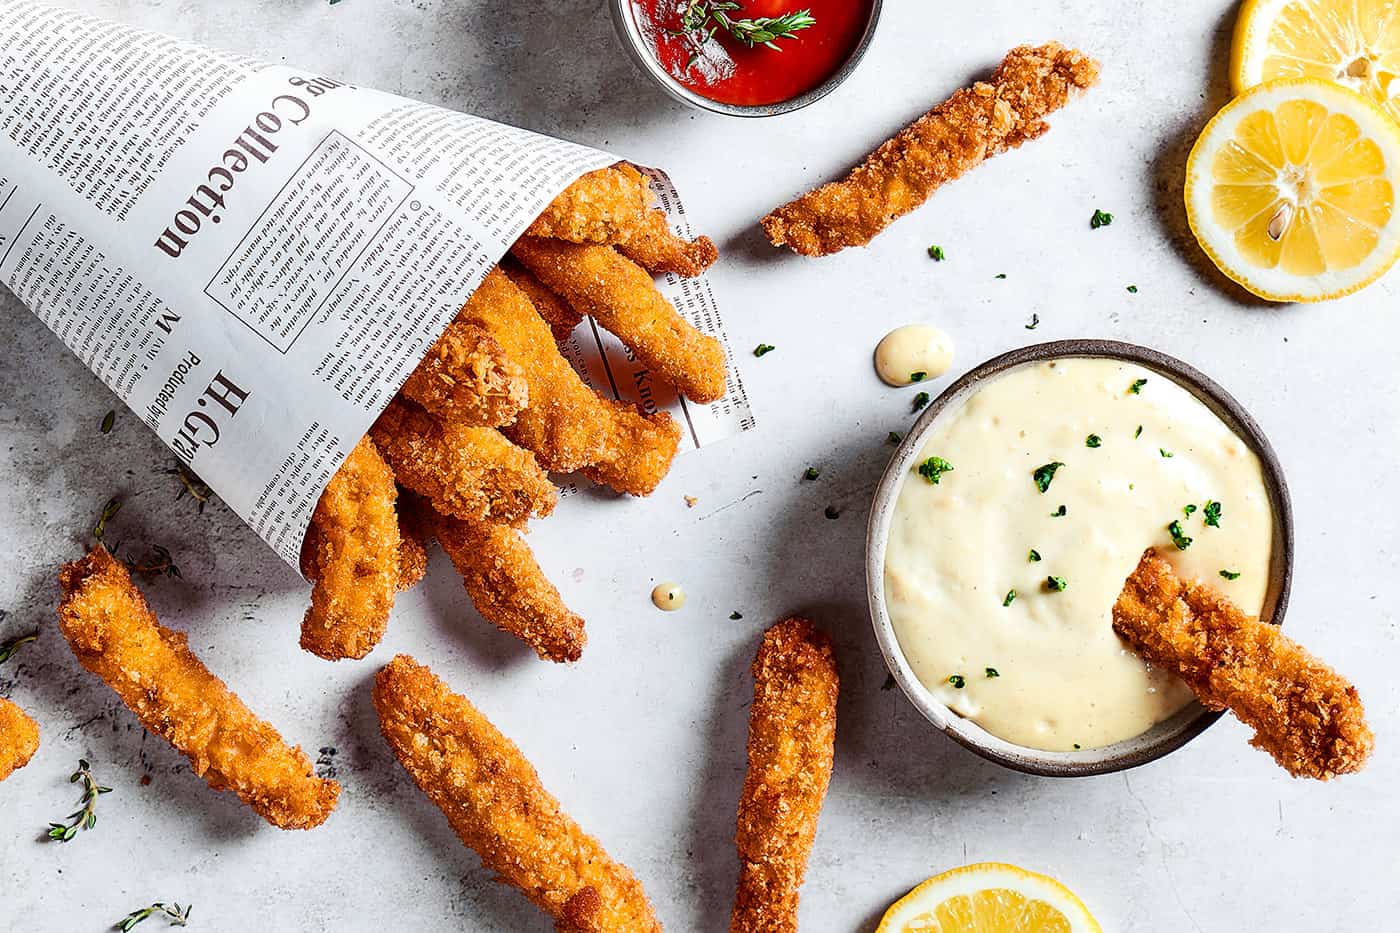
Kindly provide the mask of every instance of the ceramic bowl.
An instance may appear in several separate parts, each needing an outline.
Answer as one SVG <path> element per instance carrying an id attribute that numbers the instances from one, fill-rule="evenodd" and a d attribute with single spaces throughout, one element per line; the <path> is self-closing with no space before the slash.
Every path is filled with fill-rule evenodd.
<path id="1" fill-rule="evenodd" d="M 1290 594 L 1293 556 L 1293 523 L 1288 489 L 1277 457 L 1261 430 L 1239 403 L 1215 382 L 1182 361 L 1142 346 L 1106 340 L 1065 340 L 1024 347 L 993 358 L 970 370 L 932 401 L 899 446 L 876 489 L 867 535 L 866 576 L 869 605 L 876 638 L 888 669 L 905 695 L 932 724 L 975 753 L 1011 769 L 1046 776 L 1086 776 L 1120 771 L 1153 761 L 1181 747 L 1212 724 L 1220 715 L 1193 703 L 1139 736 L 1099 748 L 1057 752 L 1024 747 L 999 738 L 952 711 L 919 682 L 901 650 L 885 604 L 884 563 L 891 518 L 900 489 L 922 447 L 924 439 L 940 416 L 986 381 L 1023 364 L 1072 357 L 1107 358 L 1131 362 L 1168 377 L 1192 393 L 1242 439 L 1258 457 L 1275 519 L 1269 582 L 1261 618 L 1273 624 L 1281 624 Z"/>

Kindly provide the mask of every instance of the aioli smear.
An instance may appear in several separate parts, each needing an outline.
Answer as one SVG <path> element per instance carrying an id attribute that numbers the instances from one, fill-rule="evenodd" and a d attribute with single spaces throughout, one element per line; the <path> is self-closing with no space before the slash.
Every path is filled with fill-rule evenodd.
<path id="1" fill-rule="evenodd" d="M 1001 738 L 1031 748 L 1062 751 L 1102 746 L 1138 735 L 1188 704 L 1192 693 L 1173 676 L 1149 668 L 1112 633 L 1111 608 L 1146 547 L 1153 546 L 1185 577 L 1205 580 L 1249 613 L 1260 613 L 1266 595 L 1274 521 L 1258 459 L 1242 440 L 1186 390 L 1161 374 L 1121 360 L 1070 358 L 1018 367 L 988 382 L 936 419 L 914 467 L 936 455 L 952 465 L 935 484 L 911 469 L 897 497 L 886 554 L 885 585 L 889 612 L 901 648 L 919 680 L 949 707 Z M 1206 524 L 1206 502 L 1218 503 L 1218 527 Z M 1036 470 L 1057 463 L 1043 493 Z M 1192 539 L 1185 550 L 1178 549 L 1168 525 L 1176 520 L 1177 540 Z"/>
<path id="2" fill-rule="evenodd" d="M 953 353 L 953 340 L 942 330 L 932 325 L 916 324 L 899 327 L 887 334 L 876 347 L 874 359 L 877 375 L 890 386 L 906 386 L 915 381 L 914 373 L 924 373 L 924 379 L 933 379 L 943 374 L 951 364 Z"/>
<path id="3" fill-rule="evenodd" d="M 680 609 L 684 605 L 686 597 L 685 593 L 680 584 L 668 582 L 659 584 L 654 588 L 651 594 L 651 600 L 656 607 L 664 611 L 672 611 Z"/>

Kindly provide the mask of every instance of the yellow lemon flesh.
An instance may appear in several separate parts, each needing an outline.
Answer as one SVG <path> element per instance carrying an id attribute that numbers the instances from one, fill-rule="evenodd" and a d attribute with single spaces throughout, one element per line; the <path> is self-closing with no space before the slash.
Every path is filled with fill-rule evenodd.
<path id="1" fill-rule="evenodd" d="M 875 933 L 1102 933 L 1101 928 L 1076 896 L 1054 879 L 1007 864 L 981 863 L 955 869 L 926 880 L 889 908 Z"/>
<path id="2" fill-rule="evenodd" d="M 1188 219 L 1195 237 L 1220 270 L 1252 293 L 1273 301 L 1319 301 L 1351 293 L 1377 279 L 1400 256 L 1400 217 L 1395 200 L 1400 178 L 1400 124 L 1359 94 L 1318 78 L 1280 79 L 1252 88 L 1223 108 L 1204 128 L 1188 159 L 1184 192 Z"/>
<path id="3" fill-rule="evenodd" d="M 1354 89 L 1389 111 L 1392 116 L 1400 119 L 1400 82 L 1400 5 L 1393 0 L 1246 0 L 1236 24 L 1232 50 L 1231 77 L 1236 95 L 1261 83 L 1281 78 L 1315 77 Z"/>

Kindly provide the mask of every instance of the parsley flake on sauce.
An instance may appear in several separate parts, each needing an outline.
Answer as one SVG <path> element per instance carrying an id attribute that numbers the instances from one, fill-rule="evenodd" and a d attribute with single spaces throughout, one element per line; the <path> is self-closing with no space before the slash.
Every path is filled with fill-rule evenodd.
<path id="1" fill-rule="evenodd" d="M 1134 438 L 1137 439 L 1141 436 L 1143 429 L 1143 425 L 1139 424 L 1134 434 Z"/>
<path id="2" fill-rule="evenodd" d="M 910 379 L 911 383 L 915 383 L 923 381 L 927 376 L 926 371 L 915 371 L 910 374 Z"/>
<path id="3" fill-rule="evenodd" d="M 1159 448 L 1159 453 L 1162 458 L 1170 458 L 1174 457 L 1174 453 L 1163 448 Z"/>
<path id="4" fill-rule="evenodd" d="M 1000 676 L 998 670 L 992 667 L 986 667 L 985 670 L 985 676 L 988 678 L 996 678 Z"/>
<path id="5" fill-rule="evenodd" d="M 1049 590 L 1056 592 L 1062 591 L 1067 588 L 1067 582 L 1063 577 L 1052 575 L 1047 577 L 1046 581 L 1046 585 Z"/>
<path id="6" fill-rule="evenodd" d="M 948 677 L 947 680 L 949 684 L 958 689 L 964 689 L 966 681 L 964 677 L 959 674 L 953 674 Z"/>
<path id="7" fill-rule="evenodd" d="M 1220 527 L 1220 519 L 1222 515 L 1223 507 L 1219 501 L 1209 500 L 1204 504 L 1203 519 L 1205 524 L 1212 527 Z"/>
<path id="8" fill-rule="evenodd" d="M 1140 394 L 1142 389 L 1146 384 L 1148 380 L 1145 378 L 1139 378 L 1132 383 L 1129 388 L 1129 392 L 1133 394 Z"/>
<path id="9" fill-rule="evenodd" d="M 1034 482 L 1040 493 L 1044 494 L 1048 489 L 1058 469 L 1066 464 L 1057 461 L 1045 464 L 1035 469 L 1032 474 Z"/>
<path id="10" fill-rule="evenodd" d="M 1013 603 L 1017 596 L 1017 592 L 1014 588 L 1007 591 L 1002 604 L 1004 607 L 1008 607 Z"/>
<path id="11" fill-rule="evenodd" d="M 1099 448 L 1102 443 L 1102 438 L 1096 434 L 1091 434 L 1086 437 L 1085 446 L 1089 448 Z"/>
<path id="12" fill-rule="evenodd" d="M 1173 520 L 1167 527 L 1168 530 L 1174 544 L 1178 550 L 1186 550 L 1191 544 L 1193 539 L 1185 535 L 1182 528 L 1179 520 Z"/>
<path id="13" fill-rule="evenodd" d="M 753 355 L 760 358 L 776 349 L 776 347 L 772 345 L 760 343 L 754 348 Z"/>
<path id="14" fill-rule="evenodd" d="M 939 484 L 941 477 L 944 473 L 953 471 L 954 467 L 949 461 L 937 456 L 931 456 L 918 466 L 917 472 L 930 483 L 935 485 Z"/>
<path id="15" fill-rule="evenodd" d="M 1065 505 L 1061 504 L 1056 512 L 1051 513 L 1051 517 L 1064 517 L 1067 513 L 1067 509 Z"/>
<path id="16" fill-rule="evenodd" d="M 1188 518 L 1197 510 L 1197 506 L 1193 504 L 1187 504 L 1183 509 L 1184 515 Z"/>
<path id="17" fill-rule="evenodd" d="M 1028 562 L 1039 562 L 1042 560 L 1041 556 L 1037 550 L 1031 549 L 1028 553 Z"/>
<path id="18" fill-rule="evenodd" d="M 1228 580 L 1236 580 L 1241 576 L 1241 572 L 1223 569 L 1218 572 L 1220 576 Z"/>

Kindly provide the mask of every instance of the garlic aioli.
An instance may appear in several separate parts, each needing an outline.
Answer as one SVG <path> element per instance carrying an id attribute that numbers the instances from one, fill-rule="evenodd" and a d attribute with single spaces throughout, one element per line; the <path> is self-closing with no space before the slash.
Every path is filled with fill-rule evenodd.
<path id="1" fill-rule="evenodd" d="M 1259 460 L 1246 444 L 1189 392 L 1158 372 L 1121 360 L 1080 357 L 1022 365 L 984 383 L 935 420 L 895 503 L 883 572 L 888 610 L 900 646 L 917 677 L 941 702 L 1005 740 L 1032 748 L 1061 751 L 1102 746 L 1139 735 L 1191 701 L 1189 689 L 1169 674 L 1148 668 L 1112 631 L 1111 609 L 1144 550 L 1152 545 L 1186 578 L 1198 578 L 1226 594 L 1245 612 L 1259 614 L 1267 591 L 1274 520 Z M 931 456 L 952 465 L 934 484 L 915 470 Z M 1043 493 L 1032 476 L 1038 467 L 1061 462 Z M 1179 550 L 1167 525 L 1176 519 L 1189 547 Z M 1206 524 L 1206 502 L 1220 503 L 1218 527 Z"/>
<path id="2" fill-rule="evenodd" d="M 887 334 L 877 346 L 874 356 L 875 369 L 881 380 L 892 386 L 906 386 L 915 381 L 935 378 L 946 372 L 953 358 L 953 343 L 951 337 L 935 326 L 922 324 L 900 326 Z M 924 373 L 922 378 L 915 380 L 914 373 Z"/>

